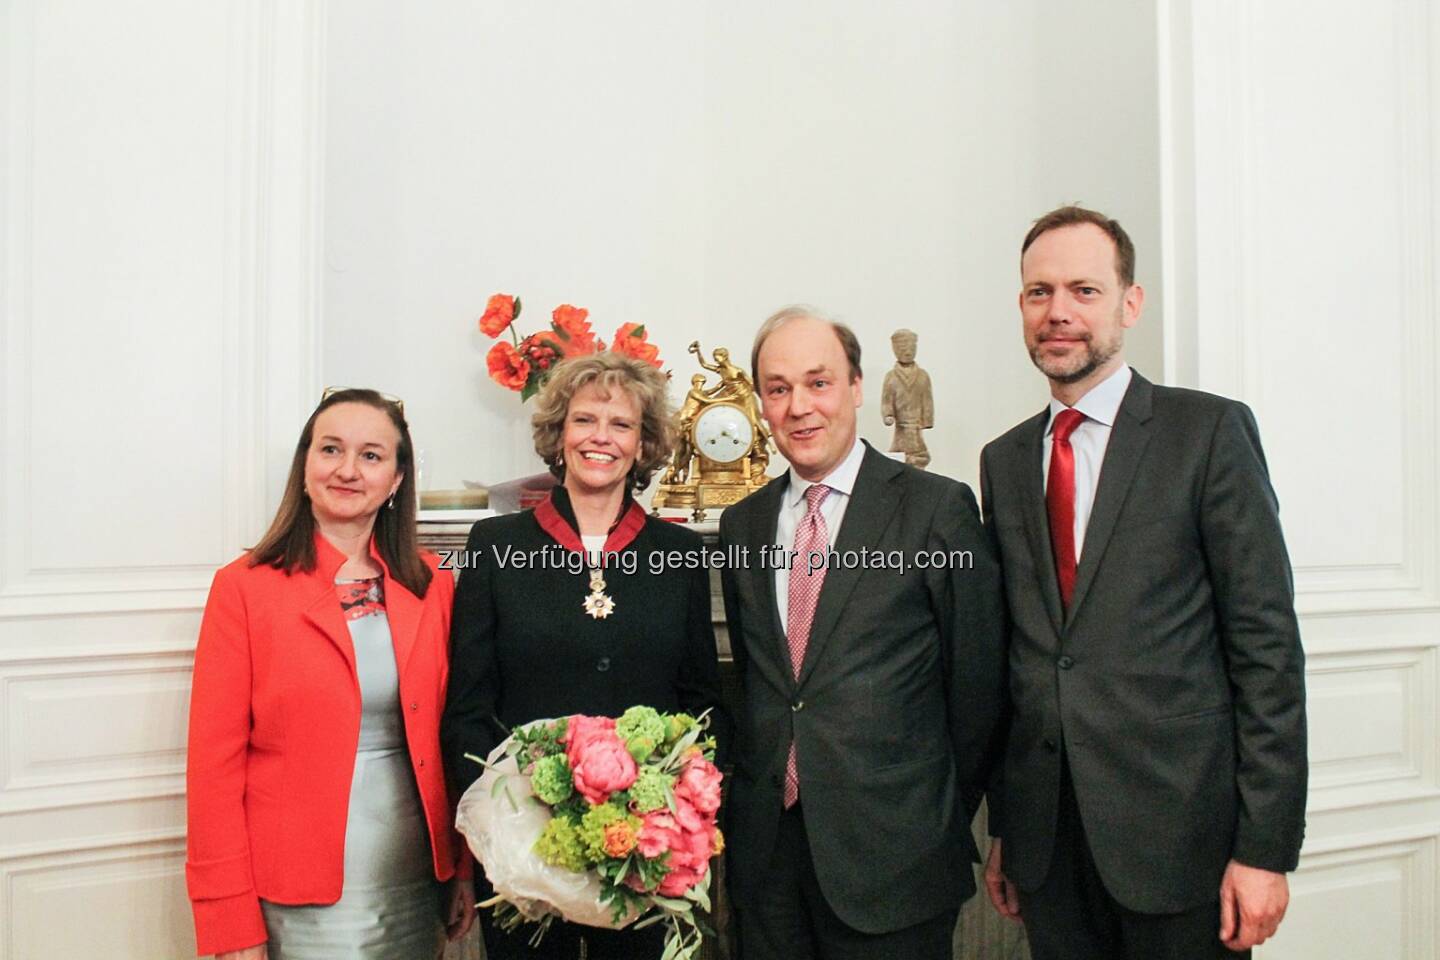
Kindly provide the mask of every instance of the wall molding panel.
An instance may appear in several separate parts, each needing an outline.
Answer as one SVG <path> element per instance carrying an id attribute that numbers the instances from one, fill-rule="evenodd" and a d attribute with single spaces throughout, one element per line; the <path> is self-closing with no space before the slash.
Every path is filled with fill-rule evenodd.
<path id="1" fill-rule="evenodd" d="M 1434 956 L 1436 945 L 1436 840 L 1433 835 L 1389 842 L 1363 841 L 1354 846 L 1306 857 L 1291 879 L 1291 903 L 1281 932 L 1261 949 L 1266 960 L 1313 960 L 1315 956 L 1409 958 Z M 1323 941 L 1326 945 L 1324 954 L 1316 953 L 1311 943 Z"/>
<path id="2" fill-rule="evenodd" d="M 185 761 L 190 675 L 200 615 L 214 571 L 259 537 L 275 508 L 300 426 L 319 397 L 326 3 L 322 0 L 161 0 L 115 5 L 83 0 L 0 0 L 0 438 L 7 455 L 0 457 L 0 960 L 101 955 L 125 959 L 194 956 L 193 928 L 185 888 Z"/>
<path id="3" fill-rule="evenodd" d="M 67 851 L 0 861 L 0 948 L 0 960 L 28 960 L 35 957 L 111 956 L 116 957 L 189 957 L 195 954 L 184 881 L 185 842 L 183 836 Z"/>
<path id="4" fill-rule="evenodd" d="M 1436 759 L 1426 747 L 1427 735 L 1440 715 L 1435 687 L 1437 656 L 1435 648 L 1340 654 L 1312 654 L 1307 661 L 1308 704 L 1311 742 L 1310 812 L 1434 795 L 1437 790 Z M 1355 723 L 1355 717 L 1366 717 L 1365 723 Z"/>
<path id="5" fill-rule="evenodd" d="M 1179 258 L 1165 287 L 1191 294 L 1167 313 L 1167 340 L 1197 343 L 1195 367 L 1174 361 L 1171 374 L 1188 374 L 1182 382 L 1245 400 L 1257 411 L 1289 532 L 1301 610 L 1310 613 L 1440 607 L 1440 512 L 1436 505 L 1439 347 L 1434 331 L 1440 278 L 1435 260 L 1436 18 L 1424 0 L 1340 4 L 1345 13 L 1317 18 L 1303 3 L 1245 0 L 1165 1 L 1166 139 L 1168 223 Z M 1317 60 L 1336 65 L 1318 74 L 1301 66 Z M 1333 388 L 1367 386 L 1337 398 Z M 1337 114 L 1354 127 L 1338 135 Z M 1309 480 L 1327 472 L 1323 486 Z"/>
<path id="6" fill-rule="evenodd" d="M 131 22 L 135 10 L 11 0 L 5 7 L 4 161 L 0 171 L 6 230 L 0 251 L 7 302 L 0 323 L 6 365 L 0 432 L 9 451 L 0 478 L 0 617 L 115 610 L 195 608 L 202 604 L 213 571 L 258 536 L 274 505 L 275 473 L 284 474 L 295 434 L 317 395 L 317 356 L 323 4 L 251 0 L 209 5 L 158 2 L 144 9 L 163 28 L 151 36 Z M 95 149 L 67 140 L 88 120 L 85 90 L 112 88 L 98 109 L 143 104 L 139 116 L 115 120 L 92 136 L 104 151 L 126 158 L 112 179 L 67 158 Z M 118 265 L 77 286 L 59 232 L 67 226 Z M 142 213 L 157 249 L 126 254 L 121 238 L 137 232 Z M 184 85 L 130 67 L 146 57 L 188 77 Z M 93 63 L 77 59 L 90 45 L 106 51 Z M 132 46 L 104 44 L 114 35 L 131 39 Z M 103 504 L 127 503 L 118 516 Z M 187 470 L 172 469 L 182 450 Z"/>
<path id="7" fill-rule="evenodd" d="M 183 796 L 191 655 L 187 653 L 154 654 L 0 664 L 0 714 L 6 733 L 0 744 L 0 814 L 149 797 Z"/>
<path id="8" fill-rule="evenodd" d="M 1440 878 L 1440 586 L 1440 403 L 1435 382 L 1440 378 L 1440 272 L 1435 261 L 1440 192 L 1440 13 L 1423 0 L 1339 0 L 1321 13 L 1299 0 L 1159 0 L 1165 215 L 1168 371 L 1173 382 L 1239 398 L 1256 410 L 1290 548 L 1307 659 L 1311 760 L 1307 839 L 1284 926 L 1256 957 L 1334 960 L 1356 956 L 1438 960 L 1436 897 Z"/>

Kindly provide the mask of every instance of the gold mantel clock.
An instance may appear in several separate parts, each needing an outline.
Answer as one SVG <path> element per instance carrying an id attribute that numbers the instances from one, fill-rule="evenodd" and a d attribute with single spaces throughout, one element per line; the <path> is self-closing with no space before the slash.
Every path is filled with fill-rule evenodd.
<path id="1" fill-rule="evenodd" d="M 719 384 L 706 388 L 706 373 L 692 375 L 691 388 L 678 415 L 678 440 L 675 454 L 663 475 L 651 507 L 691 509 L 695 521 L 705 520 L 705 510 L 732 505 L 769 481 L 765 474 L 768 465 L 770 436 L 760 415 L 758 402 L 748 374 L 731 362 L 727 348 L 715 348 L 711 363 L 706 361 L 697 340 L 688 346 L 702 368 L 720 375 Z"/>

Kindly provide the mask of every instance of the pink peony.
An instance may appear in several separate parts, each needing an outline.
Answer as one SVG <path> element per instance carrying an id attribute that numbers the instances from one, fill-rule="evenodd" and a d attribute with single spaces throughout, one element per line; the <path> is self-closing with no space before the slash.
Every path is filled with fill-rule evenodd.
<path id="1" fill-rule="evenodd" d="M 695 757 L 690 760 L 682 771 L 674 787 L 675 797 L 687 799 L 696 810 L 705 815 L 714 815 L 719 808 L 721 801 L 721 785 L 722 774 L 714 764 L 700 757 Z"/>
<path id="2" fill-rule="evenodd" d="M 643 857 L 650 860 L 658 857 L 668 850 L 680 845 L 681 833 L 674 819 L 669 813 L 662 810 L 643 814 L 641 831 L 638 840 L 637 848 Z"/>
<path id="3" fill-rule="evenodd" d="M 596 805 L 606 802 L 612 792 L 626 789 L 634 783 L 637 776 L 637 767 L 625 744 L 614 731 L 614 720 L 610 718 L 594 718 L 577 715 L 570 718 L 565 739 L 575 789 L 590 803 Z"/>
<path id="4" fill-rule="evenodd" d="M 656 890 L 664 896 L 680 896 L 705 878 L 711 853 L 713 826 L 707 822 L 700 831 L 684 833 L 679 848 L 672 848 L 669 863 L 671 869 Z"/>
<path id="5" fill-rule="evenodd" d="M 657 893 L 663 896 L 672 897 L 680 897 L 704 879 L 705 870 L 696 871 L 687 868 L 671 869 L 661 881 L 657 888 Z"/>
<path id="6" fill-rule="evenodd" d="M 568 718 L 566 732 L 560 741 L 566 744 L 573 765 L 574 753 L 578 746 L 598 735 L 615 732 L 615 719 L 608 717 L 594 717 L 583 715 L 574 715 Z"/>
<path id="7" fill-rule="evenodd" d="M 645 814 L 637 848 L 648 860 L 669 852 L 667 863 L 670 869 L 656 891 L 665 896 L 680 896 L 705 878 L 714 840 L 714 819 L 700 814 L 689 801 L 677 796 L 676 812 L 658 811 Z"/>
<path id="8" fill-rule="evenodd" d="M 709 825 L 713 824 L 713 818 L 707 817 L 700 813 L 689 799 L 681 796 L 677 789 L 676 794 L 676 808 L 674 814 L 676 820 L 682 832 L 687 834 L 701 832 Z"/>

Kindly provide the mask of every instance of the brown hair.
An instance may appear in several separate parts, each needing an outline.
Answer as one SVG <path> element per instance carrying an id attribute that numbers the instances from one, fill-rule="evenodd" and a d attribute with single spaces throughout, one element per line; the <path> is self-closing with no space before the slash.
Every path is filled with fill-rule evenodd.
<path id="1" fill-rule="evenodd" d="M 306 461 L 319 414 L 340 403 L 360 403 L 384 412 L 398 431 L 397 469 L 402 475 L 401 483 L 393 498 L 394 507 L 382 507 L 375 520 L 374 537 L 377 549 L 392 578 L 418 597 L 425 597 L 433 573 L 420 556 L 416 525 L 416 483 L 412 442 L 400 406 L 369 389 L 345 389 L 326 396 L 307 420 L 297 443 L 282 501 L 268 531 L 249 554 L 249 566 L 266 564 L 289 573 L 297 569 L 306 572 L 314 571 L 317 561 L 314 540 L 316 525 L 309 498 L 304 487 Z"/>
<path id="2" fill-rule="evenodd" d="M 1022 261 L 1025 253 L 1039 236 L 1047 232 L 1064 227 L 1083 224 L 1096 225 L 1110 237 L 1115 247 L 1115 270 L 1123 288 L 1127 289 L 1134 284 L 1135 266 L 1135 248 L 1129 236 L 1117 221 L 1101 213 L 1072 204 L 1052 210 L 1036 220 L 1024 239 L 1021 250 Z"/>
<path id="3" fill-rule="evenodd" d="M 640 448 L 628 479 L 631 494 L 645 489 L 656 470 L 671 457 L 676 441 L 676 432 L 669 400 L 667 376 L 647 362 L 612 351 L 603 351 L 564 360 L 555 367 L 537 397 L 532 424 L 535 451 L 559 480 L 564 481 L 563 437 L 566 417 L 575 394 L 593 383 L 606 392 L 623 390 L 637 401 L 641 411 Z"/>
<path id="4" fill-rule="evenodd" d="M 814 319 L 829 325 L 842 345 L 850 370 L 849 381 L 852 383 L 863 376 L 861 369 L 861 349 L 858 339 L 849 326 L 827 316 L 815 307 L 803 304 L 797 304 L 782 308 L 765 320 L 755 335 L 751 353 L 751 375 L 758 388 L 760 379 L 758 368 L 758 359 L 764 341 L 779 328 L 792 320 L 803 318 Z"/>

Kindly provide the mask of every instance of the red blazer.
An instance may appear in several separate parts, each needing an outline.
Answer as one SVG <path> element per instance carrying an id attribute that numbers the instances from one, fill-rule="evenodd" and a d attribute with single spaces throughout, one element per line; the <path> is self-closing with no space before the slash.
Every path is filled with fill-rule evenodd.
<path id="1" fill-rule="evenodd" d="M 341 897 L 347 812 L 361 720 L 361 704 L 353 647 L 333 581 L 345 557 L 317 533 L 317 570 L 287 574 L 268 566 L 249 567 L 244 556 L 217 572 L 205 609 L 194 663 L 187 771 L 188 834 L 186 875 L 201 956 L 266 942 L 259 898 L 286 904 L 329 904 Z M 396 652 L 407 743 L 430 833 L 436 878 L 449 880 L 465 847 L 453 829 L 453 810 L 443 774 L 438 735 L 448 676 L 448 638 L 454 583 L 451 573 L 437 570 L 423 600 L 392 579 L 371 542 L 371 556 L 383 570 L 386 610 Z"/>

